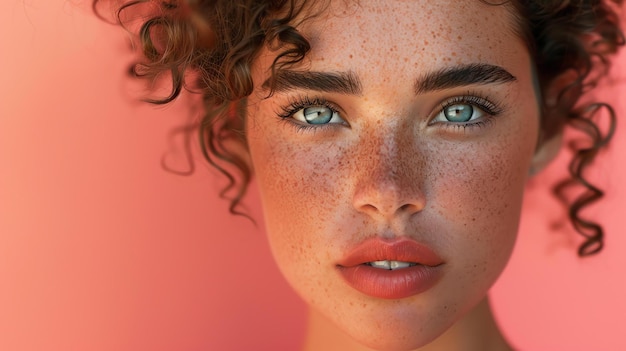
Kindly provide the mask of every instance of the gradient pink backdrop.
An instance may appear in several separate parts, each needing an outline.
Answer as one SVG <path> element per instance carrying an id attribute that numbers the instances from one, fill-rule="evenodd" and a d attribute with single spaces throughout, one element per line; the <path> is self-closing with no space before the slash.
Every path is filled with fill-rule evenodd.
<path id="1" fill-rule="evenodd" d="M 168 139 L 169 130 L 187 119 L 189 98 L 162 109 L 135 102 L 136 86 L 126 82 L 123 73 L 130 58 L 127 39 L 119 29 L 97 21 L 77 0 L 2 0 L 0 10 L 0 350 L 15 351 L 48 350 L 126 351 L 147 350 L 297 350 L 304 332 L 305 307 L 291 291 L 274 266 L 262 231 L 245 220 L 228 215 L 226 204 L 215 196 L 223 181 L 203 164 L 192 177 L 181 177 L 161 170 L 161 156 L 169 151 L 173 165 L 183 165 L 180 139 Z M 567 158 L 562 157 L 534 182 L 538 184 L 528 195 L 518 246 L 509 266 L 493 290 L 493 299 L 500 322 L 509 338 L 521 350 L 626 350 L 626 236 L 624 232 L 626 210 L 626 111 L 625 96 L 626 56 L 622 55 L 614 70 L 618 83 L 600 93 L 602 99 L 612 102 L 621 116 L 621 124 L 610 151 L 598 161 L 592 176 L 610 190 L 606 199 L 587 212 L 604 223 L 608 233 L 606 250 L 597 257 L 581 260 L 573 254 L 578 237 L 569 232 L 549 232 L 550 224 L 562 216 L 560 208 L 544 189 L 548 180 L 558 178 Z M 261 220 L 258 198 L 254 191 L 247 201 L 254 216 Z"/>

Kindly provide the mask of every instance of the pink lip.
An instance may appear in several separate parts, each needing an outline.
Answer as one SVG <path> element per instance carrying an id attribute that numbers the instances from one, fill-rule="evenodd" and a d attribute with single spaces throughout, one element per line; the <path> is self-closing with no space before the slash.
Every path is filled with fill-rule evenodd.
<path id="1" fill-rule="evenodd" d="M 399 238 L 392 240 L 385 240 L 379 237 L 374 237 L 363 242 L 350 251 L 337 265 L 338 270 L 349 285 L 360 292 L 373 297 L 388 299 L 399 299 L 409 297 L 423 292 L 431 288 L 441 278 L 442 272 L 441 266 L 444 262 L 433 250 L 426 246 L 406 238 Z M 369 262 L 385 260 L 418 263 L 414 266 L 393 270 L 387 270 L 373 267 L 365 264 Z"/>

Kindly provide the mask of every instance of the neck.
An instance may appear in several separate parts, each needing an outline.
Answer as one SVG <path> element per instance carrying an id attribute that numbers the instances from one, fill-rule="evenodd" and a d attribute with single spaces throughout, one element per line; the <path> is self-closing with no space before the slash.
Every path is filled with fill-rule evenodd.
<path id="1" fill-rule="evenodd" d="M 415 351 L 511 351 L 512 349 L 507 343 L 496 324 L 487 298 L 485 298 L 472 310 L 437 339 L 431 343 Z M 335 350 L 350 351 L 374 351 L 359 344 L 350 337 L 337 328 L 334 324 L 314 310 L 310 310 L 309 313 L 307 334 L 303 351 Z"/>

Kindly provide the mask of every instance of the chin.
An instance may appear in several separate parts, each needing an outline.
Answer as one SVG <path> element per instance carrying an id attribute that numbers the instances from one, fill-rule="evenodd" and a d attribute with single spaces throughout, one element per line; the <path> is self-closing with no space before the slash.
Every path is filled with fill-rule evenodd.
<path id="1" fill-rule="evenodd" d="M 379 351 L 409 351 L 418 349 L 428 344 L 433 341 L 430 339 L 425 340 L 418 335 L 420 331 L 414 331 L 414 335 L 399 335 L 395 333 L 388 333 L 379 337 L 369 337 L 363 340 L 356 339 L 357 342 L 374 350 Z"/>
<path id="2" fill-rule="evenodd" d="M 455 319 L 454 314 L 446 313 L 431 315 L 412 315 L 400 309 L 395 309 L 395 315 L 379 315 L 377 318 L 373 316 L 367 316 L 370 318 L 358 318 L 362 322 L 356 323 L 347 323 L 339 324 L 340 329 L 358 343 L 374 350 L 379 351 L 409 351 L 418 349 L 431 343 L 445 333 L 451 326 Z"/>

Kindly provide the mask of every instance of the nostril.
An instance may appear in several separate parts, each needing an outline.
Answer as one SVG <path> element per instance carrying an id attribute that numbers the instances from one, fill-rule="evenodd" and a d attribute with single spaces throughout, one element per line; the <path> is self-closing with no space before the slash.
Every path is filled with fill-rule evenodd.
<path id="1" fill-rule="evenodd" d="M 383 206 L 377 206 L 373 204 L 364 204 L 360 206 L 360 210 L 365 213 L 373 214 L 377 214 L 386 216 L 391 215 L 396 215 L 404 213 L 409 214 L 415 213 L 420 211 L 420 207 L 415 204 L 408 203 L 402 205 L 398 207 L 392 208 L 394 207 L 387 208 Z"/>
<path id="2" fill-rule="evenodd" d="M 371 204 L 365 204 L 361 207 L 366 211 L 370 211 L 377 212 L 379 211 L 377 207 Z"/>
<path id="3" fill-rule="evenodd" d="M 407 203 L 403 205 L 398 208 L 398 212 L 403 213 L 407 213 L 412 214 L 418 212 L 419 212 L 423 209 L 424 205 L 423 203 L 417 202 L 415 203 Z"/>
<path id="4" fill-rule="evenodd" d="M 366 183 L 357 184 L 353 198 L 353 205 L 355 209 L 370 216 L 390 218 L 397 216 L 409 216 L 421 211 L 425 206 L 425 199 L 423 194 L 415 183 L 404 185 L 398 184 L 397 180 L 387 182 L 370 180 Z"/>

